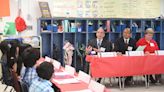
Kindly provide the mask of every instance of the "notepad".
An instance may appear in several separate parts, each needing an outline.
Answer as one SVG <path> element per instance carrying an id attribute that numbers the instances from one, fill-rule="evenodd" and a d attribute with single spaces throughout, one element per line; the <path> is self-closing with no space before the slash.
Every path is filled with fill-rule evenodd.
<path id="1" fill-rule="evenodd" d="M 142 46 L 140 46 L 135 50 L 138 51 L 144 51 L 144 50 L 146 47 L 146 45 Z"/>

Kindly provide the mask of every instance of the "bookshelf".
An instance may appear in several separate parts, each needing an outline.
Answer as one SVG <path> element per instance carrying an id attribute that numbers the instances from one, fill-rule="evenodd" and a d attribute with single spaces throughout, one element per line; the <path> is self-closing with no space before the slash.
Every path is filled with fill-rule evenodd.
<path id="1" fill-rule="evenodd" d="M 88 41 L 96 37 L 96 31 L 99 27 L 103 27 L 106 31 L 105 36 L 105 38 L 109 40 L 113 43 L 117 40 L 116 39 L 122 36 L 122 31 L 127 27 L 131 28 L 132 32 L 132 38 L 136 39 L 137 40 L 144 36 L 144 33 L 145 29 L 150 27 L 154 29 L 155 31 L 154 38 L 157 42 L 160 48 L 160 49 L 164 50 L 164 20 L 162 19 L 157 20 L 153 19 L 135 19 L 115 18 L 111 18 L 113 19 L 107 18 L 99 18 L 95 19 L 91 18 L 39 18 L 38 21 L 38 35 L 41 35 L 42 41 L 42 52 L 43 56 L 47 55 L 53 58 L 53 57 L 56 53 L 53 52 L 54 47 L 57 47 L 60 53 L 59 54 L 58 60 L 64 65 L 64 53 L 62 48 L 65 40 L 69 41 L 75 48 L 73 56 L 73 62 L 72 66 L 74 66 L 77 70 L 82 69 L 84 68 L 83 64 L 85 63 L 85 59 L 83 57 L 83 61 L 79 60 L 78 52 L 75 50 L 79 47 L 78 46 L 83 44 L 84 46 L 88 46 Z M 107 26 L 107 22 L 108 20 L 108 24 Z"/>

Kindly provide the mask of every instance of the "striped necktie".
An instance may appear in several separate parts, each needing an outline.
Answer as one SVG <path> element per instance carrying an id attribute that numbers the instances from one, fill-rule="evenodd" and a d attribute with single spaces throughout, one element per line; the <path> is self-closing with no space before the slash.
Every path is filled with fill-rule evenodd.
<path id="1" fill-rule="evenodd" d="M 97 45 L 99 49 L 101 45 L 101 40 L 98 40 Z"/>

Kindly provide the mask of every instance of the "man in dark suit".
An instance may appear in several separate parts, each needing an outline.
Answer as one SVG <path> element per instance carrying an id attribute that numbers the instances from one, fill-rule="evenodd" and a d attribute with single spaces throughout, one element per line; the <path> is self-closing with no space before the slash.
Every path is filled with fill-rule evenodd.
<path id="1" fill-rule="evenodd" d="M 95 51 L 95 53 L 102 52 L 108 52 L 112 51 L 112 43 L 108 40 L 104 39 L 105 35 L 105 30 L 104 32 L 103 28 L 100 27 L 97 31 L 96 34 L 96 38 L 89 41 L 88 46 L 86 50 L 86 52 L 89 54 L 94 54 L 90 52 Z M 99 78 L 98 81 L 99 83 L 101 80 L 101 78 Z"/>
<path id="2" fill-rule="evenodd" d="M 131 38 L 131 32 L 130 28 L 125 28 L 123 32 L 123 36 L 122 37 L 117 39 L 114 45 L 114 51 L 118 52 L 120 54 L 125 54 L 126 51 L 132 51 L 136 50 L 136 41 L 135 40 Z"/>
<path id="3" fill-rule="evenodd" d="M 114 51 L 116 51 L 118 55 L 126 54 L 124 53 L 127 51 L 132 51 L 136 50 L 137 46 L 136 48 L 136 41 L 135 40 L 131 38 L 131 32 L 130 28 L 125 28 L 123 32 L 123 36 L 122 37 L 117 39 L 114 45 Z M 129 85 L 132 78 L 133 77 L 127 77 L 125 80 L 125 85 Z"/>

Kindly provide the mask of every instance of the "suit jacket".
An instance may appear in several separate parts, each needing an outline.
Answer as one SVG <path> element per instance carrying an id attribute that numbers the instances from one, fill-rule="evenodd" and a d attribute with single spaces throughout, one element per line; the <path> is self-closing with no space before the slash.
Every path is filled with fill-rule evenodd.
<path id="1" fill-rule="evenodd" d="M 109 52 L 112 51 L 112 43 L 110 41 L 103 39 L 100 47 L 101 47 L 105 48 L 105 52 Z M 97 43 L 97 39 L 93 39 L 89 41 L 88 45 L 94 47 L 92 48 L 97 48 L 98 49 Z"/>
<path id="2" fill-rule="evenodd" d="M 114 44 L 114 51 L 118 52 L 122 52 L 120 53 L 125 54 L 126 51 L 128 51 L 128 46 L 132 47 L 132 51 L 136 50 L 137 46 L 136 48 L 136 41 L 135 40 L 131 38 L 129 39 L 129 43 L 127 44 L 125 43 L 123 37 L 122 37 L 118 39 L 117 39 L 115 43 Z"/>

